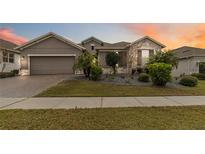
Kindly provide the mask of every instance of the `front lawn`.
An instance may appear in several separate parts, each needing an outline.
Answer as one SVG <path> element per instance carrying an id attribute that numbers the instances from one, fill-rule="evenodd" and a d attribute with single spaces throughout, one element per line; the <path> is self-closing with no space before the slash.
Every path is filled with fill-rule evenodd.
<path id="1" fill-rule="evenodd" d="M 182 87 L 172 88 L 168 87 L 162 88 L 163 87 L 146 86 L 116 85 L 91 81 L 77 80 L 72 80 L 70 81 L 64 81 L 55 86 L 48 89 L 37 95 L 37 97 L 54 97 L 81 96 L 91 96 L 89 97 L 106 96 L 172 96 L 199 95 L 205 95 L 205 81 L 199 81 L 199 85 L 196 87 Z"/>
<path id="2" fill-rule="evenodd" d="M 122 108 L 82 109 L 73 109 L 67 110 L 63 109 L 55 110 L 50 109 L 44 110 L 0 110 L 0 129 L 52 129 L 58 130 L 63 129 L 78 129 L 91 130 L 95 129 L 100 130 L 109 129 L 126 129 L 139 130 L 168 129 L 205 129 L 205 106 L 190 106 L 188 107 L 154 107 Z"/>

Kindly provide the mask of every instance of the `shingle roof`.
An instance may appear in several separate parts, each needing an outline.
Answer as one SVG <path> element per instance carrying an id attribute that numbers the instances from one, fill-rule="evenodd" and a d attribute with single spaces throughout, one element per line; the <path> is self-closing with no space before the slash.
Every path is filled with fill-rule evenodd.
<path id="1" fill-rule="evenodd" d="M 116 46 L 103 46 L 101 47 L 97 47 L 94 49 L 99 50 L 123 50 L 127 47 L 124 46 L 122 47 Z"/>
<path id="2" fill-rule="evenodd" d="M 181 59 L 183 58 L 187 58 L 199 56 L 205 56 L 205 49 L 201 48 L 192 47 L 188 46 L 184 46 L 173 50 L 172 51 L 176 56 L 177 57 Z"/>
<path id="3" fill-rule="evenodd" d="M 1 39 L 0 40 L 0 47 L 3 48 L 9 49 L 13 49 L 18 45 L 13 43 L 12 42 Z"/>
<path id="4" fill-rule="evenodd" d="M 82 44 L 87 42 L 93 40 L 100 43 L 103 43 L 104 48 L 105 47 L 109 47 L 107 46 L 112 47 L 122 47 L 127 45 L 131 43 L 123 41 L 120 42 L 112 43 L 105 42 L 93 36 L 90 37 L 82 41 L 81 40 L 81 44 L 80 42 L 79 45 L 83 45 Z"/>
<path id="5" fill-rule="evenodd" d="M 81 43 L 85 43 L 89 41 L 94 40 L 97 42 L 101 43 L 105 43 L 104 42 L 97 38 L 93 36 L 90 37 L 82 41 L 81 42 Z"/>
<path id="6" fill-rule="evenodd" d="M 77 44 L 72 41 L 65 38 L 55 33 L 51 32 L 50 32 L 46 34 L 31 40 L 28 42 L 22 45 L 15 48 L 16 49 L 20 49 L 20 50 L 28 47 L 33 45 L 34 44 L 35 44 L 42 41 L 42 40 L 52 37 L 54 37 L 62 41 L 75 47 L 79 49 L 84 50 L 85 48 Z"/>
<path id="7" fill-rule="evenodd" d="M 121 42 L 114 43 L 111 45 L 116 46 L 120 46 L 118 47 L 126 46 L 130 44 L 130 42 L 121 41 Z"/>

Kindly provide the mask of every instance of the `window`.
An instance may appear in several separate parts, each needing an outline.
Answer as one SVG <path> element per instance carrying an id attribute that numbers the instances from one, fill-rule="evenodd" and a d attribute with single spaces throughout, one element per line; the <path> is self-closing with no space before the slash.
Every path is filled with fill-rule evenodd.
<path id="1" fill-rule="evenodd" d="M 9 53 L 5 51 L 3 53 L 3 62 L 15 63 L 14 62 L 14 54 L 13 53 Z"/>
<path id="2" fill-rule="evenodd" d="M 9 63 L 14 63 L 14 54 L 13 53 L 9 53 Z"/>
<path id="3" fill-rule="evenodd" d="M 148 61 L 149 57 L 149 50 L 141 50 L 142 54 L 142 63 L 143 67 Z"/>
<path id="4" fill-rule="evenodd" d="M 4 50 L 3 55 L 3 62 L 8 62 L 8 52 L 5 52 Z"/>
<path id="5" fill-rule="evenodd" d="M 205 62 L 200 62 L 199 65 L 199 73 L 201 73 L 205 74 Z"/>
<path id="6" fill-rule="evenodd" d="M 91 50 L 94 50 L 95 45 L 93 44 L 91 44 Z"/>

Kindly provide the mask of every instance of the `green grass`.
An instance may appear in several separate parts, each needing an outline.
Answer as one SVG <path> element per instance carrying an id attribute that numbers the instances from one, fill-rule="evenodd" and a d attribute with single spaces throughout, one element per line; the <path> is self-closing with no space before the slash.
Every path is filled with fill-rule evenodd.
<path id="1" fill-rule="evenodd" d="M 196 87 L 190 87 L 170 88 L 166 87 L 164 88 L 160 87 L 148 86 L 139 86 L 121 85 L 117 85 L 102 83 L 90 81 L 84 81 L 75 80 L 71 81 L 64 81 L 55 86 L 48 89 L 37 95 L 39 97 L 53 97 L 80 96 L 88 96 L 92 97 L 96 96 L 175 96 L 196 95 L 205 95 L 205 81 L 199 81 L 199 85 Z"/>
<path id="2" fill-rule="evenodd" d="M 66 110 L 62 109 L 56 110 L 49 109 L 45 110 L 0 110 L 0 129 L 38 129 L 53 129 L 57 130 L 64 129 L 74 129 L 95 130 L 113 129 L 120 130 L 118 129 L 141 130 L 147 130 L 182 129 L 205 129 L 205 106 L 191 106 L 187 107 L 154 107 L 122 108 L 82 109 L 76 109 Z"/>

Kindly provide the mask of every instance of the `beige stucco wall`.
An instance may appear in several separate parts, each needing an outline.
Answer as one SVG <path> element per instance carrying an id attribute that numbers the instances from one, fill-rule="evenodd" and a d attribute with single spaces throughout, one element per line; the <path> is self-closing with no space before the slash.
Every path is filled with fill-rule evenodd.
<path id="1" fill-rule="evenodd" d="M 20 51 L 21 53 L 21 57 L 25 57 L 23 58 L 21 58 L 21 69 L 28 69 L 28 54 L 76 54 L 76 58 L 83 52 L 79 49 L 68 44 L 53 37 L 52 37 L 29 47 L 24 49 L 25 50 Z"/>
<path id="2" fill-rule="evenodd" d="M 205 62 L 205 57 L 191 57 L 193 58 L 186 59 L 182 59 L 178 61 L 178 66 L 177 68 L 173 68 L 172 72 L 172 76 L 175 77 L 179 77 L 179 76 L 184 74 L 185 75 L 189 75 L 193 73 L 199 73 L 199 62 Z"/>
<path id="3" fill-rule="evenodd" d="M 89 41 L 85 43 L 84 43 L 83 47 L 85 47 L 87 51 L 93 54 L 97 53 L 96 52 L 96 50 L 92 50 L 91 48 L 91 44 L 94 44 L 96 48 L 97 47 L 103 46 L 100 44 L 102 43 L 97 42 L 93 40 L 91 40 Z"/>

